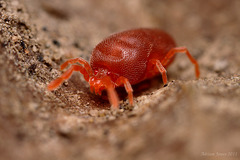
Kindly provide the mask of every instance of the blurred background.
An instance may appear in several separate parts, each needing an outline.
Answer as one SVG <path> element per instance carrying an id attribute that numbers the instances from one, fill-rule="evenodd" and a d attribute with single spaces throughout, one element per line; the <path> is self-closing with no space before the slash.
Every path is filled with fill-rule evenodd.
<path id="1" fill-rule="evenodd" d="M 239 0 L 210 0 L 206 1 L 176 0 L 161 1 L 151 0 L 123 0 L 119 1 L 111 0 L 90 0 L 86 1 L 70 0 L 6 0 L 0 2 L 1 27 L 0 38 L 0 159 L 84 159 L 89 160 L 136 159 L 140 160 L 155 159 L 239 159 L 240 149 L 240 54 L 240 23 Z M 192 65 L 184 54 L 178 56 L 168 70 L 169 85 L 164 88 L 159 76 L 149 81 L 152 85 L 143 91 L 134 91 L 134 98 L 135 104 L 134 108 L 128 108 L 128 102 L 124 97 L 121 102 L 123 109 L 111 112 L 109 103 L 89 91 L 88 85 L 79 74 L 75 74 L 57 90 L 53 92 L 48 92 L 45 87 L 50 81 L 60 75 L 59 65 L 69 58 L 80 57 L 89 60 L 91 52 L 95 45 L 111 34 L 125 30 L 142 27 L 162 29 L 169 33 L 176 41 L 179 46 L 186 46 L 199 63 L 202 77 L 196 81 L 194 74 L 194 69 Z"/>

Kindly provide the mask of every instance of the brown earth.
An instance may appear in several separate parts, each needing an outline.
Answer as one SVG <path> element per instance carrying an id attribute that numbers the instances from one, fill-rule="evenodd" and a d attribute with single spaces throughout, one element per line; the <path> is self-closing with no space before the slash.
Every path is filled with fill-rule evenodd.
<path id="1" fill-rule="evenodd" d="M 0 0 L 0 28 L 0 156 L 2 160 L 15 159 L 21 160 L 26 159 L 48 159 L 69 160 L 80 159 L 91 160 L 136 159 L 140 160 L 153 159 L 240 159 L 240 23 L 239 0 L 210 0 L 206 1 L 174 0 L 165 1 L 147 0 L 123 0 L 119 1 L 109 0 L 89 0 L 85 1 L 71 0 L 37 0 Z M 199 61 L 201 72 L 201 79 L 195 80 L 194 76 L 194 68 L 185 55 L 178 55 L 173 64 L 168 70 L 169 85 L 164 88 L 160 76 L 135 86 L 134 98 L 135 104 L 133 108 L 128 107 L 128 101 L 124 97 L 121 102 L 121 109 L 117 111 L 111 110 L 108 102 L 93 94 L 89 91 L 89 87 L 80 74 L 75 74 L 56 91 L 50 92 L 46 90 L 46 85 L 52 80 L 60 75 L 59 65 L 69 58 L 82 57 L 88 60 L 94 46 L 107 36 L 115 32 L 140 27 L 160 28 L 170 33 L 176 40 L 180 46 L 187 46 L 191 53 Z M 149 88 L 141 90 L 138 89 L 147 84 L 150 84 Z"/>

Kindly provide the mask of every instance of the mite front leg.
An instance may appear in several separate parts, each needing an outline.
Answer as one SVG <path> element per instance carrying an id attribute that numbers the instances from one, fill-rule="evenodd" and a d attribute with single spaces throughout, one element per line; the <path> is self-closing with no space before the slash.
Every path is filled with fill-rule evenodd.
<path id="1" fill-rule="evenodd" d="M 117 86 L 121 86 L 123 84 L 125 88 L 126 92 L 127 90 L 128 96 L 128 97 L 130 105 L 134 106 L 133 105 L 133 90 L 129 81 L 127 78 L 120 76 L 122 77 L 120 77 L 116 80 L 116 84 Z"/>
<path id="2" fill-rule="evenodd" d="M 199 78 L 200 74 L 199 66 L 198 63 L 192 56 L 189 52 L 187 48 L 185 47 L 176 47 L 178 48 L 174 48 L 170 50 L 162 61 L 162 63 L 164 66 L 168 64 L 169 60 L 171 60 L 172 57 L 177 53 L 186 53 L 186 54 L 191 62 L 195 65 L 195 73 L 197 78 Z"/>
<path id="3" fill-rule="evenodd" d="M 73 58 L 75 59 L 70 59 L 65 62 L 61 65 L 61 70 L 62 70 L 68 66 L 70 64 L 79 63 L 83 65 L 87 72 L 88 72 L 89 76 L 93 75 L 93 72 L 88 62 L 81 58 Z"/>
<path id="4" fill-rule="evenodd" d="M 63 81 L 69 79 L 73 72 L 74 71 L 78 71 L 82 73 L 86 81 L 89 81 L 89 77 L 88 73 L 84 67 L 77 65 L 72 65 L 69 69 L 58 78 L 50 82 L 50 83 L 47 88 L 48 88 L 49 91 L 51 91 L 55 89 L 59 86 L 60 86 Z"/>
<path id="5" fill-rule="evenodd" d="M 118 109 L 119 103 L 119 99 L 117 93 L 115 89 L 115 87 L 110 77 L 108 76 L 104 76 L 106 77 L 103 77 L 101 82 L 105 87 L 107 91 L 108 94 L 108 98 L 110 102 L 114 109 Z"/>

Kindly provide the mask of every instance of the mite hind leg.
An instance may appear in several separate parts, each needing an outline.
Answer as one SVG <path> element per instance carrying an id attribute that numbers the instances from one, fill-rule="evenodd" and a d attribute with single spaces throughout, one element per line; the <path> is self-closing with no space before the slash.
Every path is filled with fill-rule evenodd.
<path id="1" fill-rule="evenodd" d="M 62 84 L 63 81 L 69 79 L 73 72 L 74 71 L 78 71 L 82 73 L 86 81 L 89 81 L 89 75 L 85 68 L 82 66 L 76 65 L 72 65 L 69 69 L 58 78 L 50 82 L 50 83 L 47 88 L 48 88 L 49 91 L 51 91 L 55 89 Z"/>
<path id="2" fill-rule="evenodd" d="M 133 106 L 133 90 L 129 81 L 127 78 L 120 76 L 122 77 L 120 77 L 116 80 L 116 84 L 117 86 L 121 86 L 123 84 L 127 93 L 128 93 L 128 97 L 130 105 Z"/>
<path id="3" fill-rule="evenodd" d="M 167 78 L 167 73 L 166 75 L 167 72 L 165 68 L 163 66 L 161 62 L 157 59 L 152 59 L 150 60 L 148 66 L 149 64 L 148 68 L 154 67 L 153 68 L 153 70 L 156 66 L 158 72 L 159 70 L 160 74 L 161 72 L 162 78 L 164 85 L 166 85 L 168 81 Z"/>
<path id="4" fill-rule="evenodd" d="M 168 64 L 168 63 L 176 53 L 186 53 L 186 54 L 191 62 L 191 63 L 195 65 L 195 70 L 196 78 L 199 78 L 200 74 L 199 66 L 198 63 L 192 56 L 189 52 L 187 48 L 185 47 L 176 47 L 178 48 L 174 48 L 170 50 L 162 61 L 162 65 L 164 66 Z"/>

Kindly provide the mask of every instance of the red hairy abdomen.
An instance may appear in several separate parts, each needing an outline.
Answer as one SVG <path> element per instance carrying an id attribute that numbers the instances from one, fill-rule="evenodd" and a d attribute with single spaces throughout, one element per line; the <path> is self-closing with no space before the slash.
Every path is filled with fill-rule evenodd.
<path id="1" fill-rule="evenodd" d="M 131 84 L 135 84 L 147 78 L 148 78 L 147 73 L 147 65 L 150 59 L 157 59 L 161 61 L 165 56 L 168 52 L 168 51 L 176 46 L 174 41 L 169 35 L 164 32 L 160 30 L 154 29 L 137 29 L 133 30 L 130 30 L 118 33 L 111 36 L 107 38 L 97 45 L 93 51 L 90 60 L 90 64 L 93 70 L 98 70 L 99 68 L 106 69 L 112 74 L 116 76 L 114 77 L 122 76 L 128 79 Z"/>

